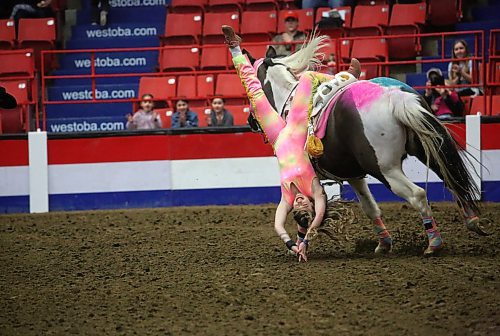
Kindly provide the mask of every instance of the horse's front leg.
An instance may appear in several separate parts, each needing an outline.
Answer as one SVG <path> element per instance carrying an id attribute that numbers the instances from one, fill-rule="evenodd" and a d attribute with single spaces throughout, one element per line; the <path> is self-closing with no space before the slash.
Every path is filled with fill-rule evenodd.
<path id="1" fill-rule="evenodd" d="M 374 225 L 374 230 L 379 237 L 379 243 L 375 250 L 375 253 L 380 254 L 384 254 L 390 252 L 392 248 L 392 239 L 388 230 L 387 230 L 381 217 L 381 211 L 374 199 L 365 179 L 361 178 L 362 179 L 348 179 L 348 183 L 352 186 L 360 202 L 363 211 L 372 221 Z"/>

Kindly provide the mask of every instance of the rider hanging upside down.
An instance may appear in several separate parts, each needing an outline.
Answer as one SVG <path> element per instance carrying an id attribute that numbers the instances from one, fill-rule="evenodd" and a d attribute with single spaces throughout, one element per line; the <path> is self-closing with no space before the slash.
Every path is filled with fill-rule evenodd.
<path id="1" fill-rule="evenodd" d="M 235 68 L 244 86 L 253 109 L 253 115 L 257 120 L 269 141 L 272 145 L 280 167 L 281 191 L 282 196 L 275 215 L 275 231 L 285 243 L 288 248 L 299 256 L 299 260 L 307 260 L 306 251 L 312 232 L 318 228 L 322 223 L 326 207 L 326 195 L 310 161 L 308 153 L 304 149 L 308 134 L 308 118 L 312 108 L 311 95 L 317 88 L 319 84 L 331 80 L 333 76 L 308 71 L 301 76 L 288 114 L 286 123 L 273 108 L 266 97 L 255 70 L 250 62 L 240 49 L 241 38 L 236 35 L 231 26 L 222 26 L 222 30 L 232 55 Z M 299 224 L 298 241 L 294 242 L 287 233 L 284 226 L 288 214 L 293 210 L 301 210 L 307 212 L 313 218 L 311 226 L 305 216 L 295 216 Z M 348 72 L 358 79 L 360 74 L 360 64 L 354 58 Z"/>

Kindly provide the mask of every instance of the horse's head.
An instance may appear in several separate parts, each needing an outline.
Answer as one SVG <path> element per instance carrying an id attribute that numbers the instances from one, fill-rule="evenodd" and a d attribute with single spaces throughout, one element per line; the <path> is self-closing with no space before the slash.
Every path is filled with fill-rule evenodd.
<path id="1" fill-rule="evenodd" d="M 314 36 L 303 45 L 301 49 L 289 56 L 283 57 L 278 57 L 275 50 L 271 45 L 267 50 L 265 57 L 260 59 L 254 59 L 247 51 L 243 51 L 247 56 L 257 72 L 257 76 L 270 103 L 278 113 L 282 114 L 285 107 L 302 73 L 308 70 L 313 70 L 321 63 L 323 55 L 319 51 L 326 43 L 329 38 L 328 36 Z"/>

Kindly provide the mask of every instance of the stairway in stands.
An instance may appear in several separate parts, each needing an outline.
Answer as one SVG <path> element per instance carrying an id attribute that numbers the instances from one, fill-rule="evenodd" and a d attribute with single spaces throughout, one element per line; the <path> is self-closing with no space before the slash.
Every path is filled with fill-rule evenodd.
<path id="1" fill-rule="evenodd" d="M 166 13 L 165 4 L 170 0 L 136 1 L 110 1 L 111 7 L 106 28 L 91 24 L 91 12 L 89 6 L 84 6 L 90 1 L 85 1 L 82 9 L 78 11 L 76 25 L 72 27 L 71 38 L 66 45 L 67 50 L 120 48 L 159 47 L 158 35 L 163 35 Z M 130 102 L 100 103 L 59 104 L 47 105 L 47 130 L 52 131 L 64 131 L 92 130 L 91 125 L 112 124 L 114 129 L 124 128 L 125 115 L 132 112 L 134 104 Z M 96 53 L 94 63 L 97 74 L 146 73 L 156 71 L 158 60 L 158 51 Z M 139 77 L 118 77 L 96 78 L 96 99 L 128 99 L 137 97 L 139 81 Z M 90 78 L 65 79 L 54 79 L 48 90 L 48 101 L 91 99 L 92 86 Z M 59 56 L 59 67 L 53 71 L 53 75 L 89 75 L 91 71 L 91 54 L 87 52 L 77 52 Z"/>

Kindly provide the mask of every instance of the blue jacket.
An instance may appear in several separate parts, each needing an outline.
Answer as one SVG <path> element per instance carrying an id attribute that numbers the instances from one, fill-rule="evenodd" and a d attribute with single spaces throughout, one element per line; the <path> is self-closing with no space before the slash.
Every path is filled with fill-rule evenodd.
<path id="1" fill-rule="evenodd" d="M 185 125 L 181 125 L 180 118 L 180 114 L 179 112 L 175 112 L 172 114 L 171 125 L 172 128 L 193 127 L 199 127 L 198 114 L 190 110 L 189 109 L 186 113 L 186 123 Z"/>

